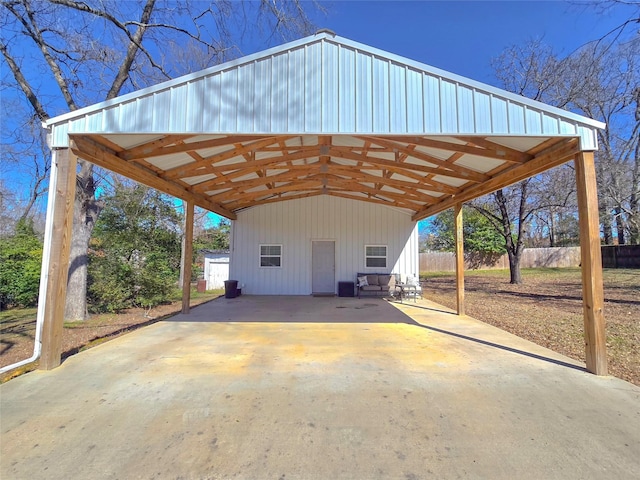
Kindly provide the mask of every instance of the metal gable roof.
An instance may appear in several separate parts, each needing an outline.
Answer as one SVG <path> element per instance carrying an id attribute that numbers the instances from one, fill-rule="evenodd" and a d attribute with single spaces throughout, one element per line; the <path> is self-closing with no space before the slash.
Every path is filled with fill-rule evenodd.
<path id="1" fill-rule="evenodd" d="M 397 209 L 417 220 L 571 160 L 580 151 L 597 149 L 597 128 L 605 127 L 602 123 L 329 34 L 322 33 L 50 119 L 44 126 L 51 128 L 51 148 L 69 147 L 79 157 L 232 219 L 238 211 L 269 203 L 325 195 L 369 202 Z"/>
<path id="2" fill-rule="evenodd" d="M 67 147 L 69 134 L 246 134 L 357 134 L 424 135 L 578 136 L 582 149 L 597 149 L 596 129 L 605 126 L 600 122 L 528 99 L 499 89 L 324 32 L 78 110 L 48 120 L 43 126 L 51 129 L 51 147 Z"/>

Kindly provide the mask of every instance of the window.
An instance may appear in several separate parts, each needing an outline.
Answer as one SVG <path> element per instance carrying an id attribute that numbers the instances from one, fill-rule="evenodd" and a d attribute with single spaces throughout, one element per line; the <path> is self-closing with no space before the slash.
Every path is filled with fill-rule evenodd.
<path id="1" fill-rule="evenodd" d="M 281 267 L 282 263 L 282 245 L 260 245 L 260 267 Z"/>
<path id="2" fill-rule="evenodd" d="M 387 268 L 387 246 L 381 245 L 365 245 L 365 266 L 368 268 Z"/>

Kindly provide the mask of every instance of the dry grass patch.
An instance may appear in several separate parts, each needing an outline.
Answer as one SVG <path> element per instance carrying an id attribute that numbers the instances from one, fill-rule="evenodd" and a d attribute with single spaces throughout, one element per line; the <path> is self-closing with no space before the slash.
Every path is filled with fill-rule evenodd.
<path id="1" fill-rule="evenodd" d="M 468 315 L 580 361 L 585 362 L 583 326 L 581 273 L 579 269 L 524 269 L 523 274 L 524 283 L 520 285 L 509 284 L 509 272 L 504 270 L 488 271 L 471 271 L 465 273 L 465 308 Z M 604 269 L 606 335 L 610 374 L 640 386 L 640 270 L 622 269 Z M 455 273 L 427 273 L 421 275 L 425 298 L 455 309 Z"/>
<path id="2" fill-rule="evenodd" d="M 154 308 L 150 311 L 140 308 L 130 309 L 118 314 L 104 314 L 91 316 L 88 320 L 81 322 L 65 323 L 62 341 L 62 357 L 64 358 L 134 330 L 159 321 L 180 312 L 182 306 L 180 301 L 175 301 Z M 27 359 L 32 355 L 34 346 L 36 321 L 36 308 L 29 309 L 16 309 L 0 312 L 0 366 L 6 366 Z M 218 297 L 221 291 L 211 291 L 203 294 L 193 291 L 191 299 L 191 307 L 210 301 Z M 0 383 L 37 368 L 37 361 L 24 366 L 0 377 Z"/>

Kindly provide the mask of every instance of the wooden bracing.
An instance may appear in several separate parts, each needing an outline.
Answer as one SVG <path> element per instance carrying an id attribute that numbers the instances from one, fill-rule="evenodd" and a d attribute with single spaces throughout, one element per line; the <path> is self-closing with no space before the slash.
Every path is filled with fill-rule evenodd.
<path id="1" fill-rule="evenodd" d="M 540 137 L 533 147 L 520 150 L 499 137 L 463 136 L 439 137 L 368 135 L 173 135 L 158 136 L 128 148 L 120 146 L 107 135 L 72 135 L 71 148 L 76 155 L 228 218 L 235 219 L 237 211 L 263 204 L 323 194 L 355 199 L 401 209 L 412 215 L 414 220 L 425 218 L 457 204 L 503 187 L 572 159 L 578 151 L 578 140 L 574 137 Z"/>

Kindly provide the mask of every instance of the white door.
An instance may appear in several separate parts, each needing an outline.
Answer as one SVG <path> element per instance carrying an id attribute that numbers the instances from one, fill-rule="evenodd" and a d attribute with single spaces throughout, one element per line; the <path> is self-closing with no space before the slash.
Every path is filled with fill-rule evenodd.
<path id="1" fill-rule="evenodd" d="M 209 274 L 207 288 L 209 290 L 216 289 L 220 289 L 224 287 L 224 281 L 229 279 L 229 263 L 218 263 L 210 262 L 209 265 Z"/>
<path id="2" fill-rule="evenodd" d="M 312 293 L 315 295 L 335 295 L 335 241 L 312 241 Z"/>

